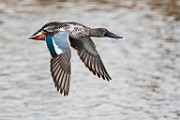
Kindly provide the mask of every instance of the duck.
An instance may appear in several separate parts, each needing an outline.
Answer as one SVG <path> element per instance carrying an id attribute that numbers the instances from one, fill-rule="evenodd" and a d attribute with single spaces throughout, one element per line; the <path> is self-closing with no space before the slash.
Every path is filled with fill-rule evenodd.
<path id="1" fill-rule="evenodd" d="M 109 31 L 105 28 L 91 28 L 79 23 L 75 22 L 49 22 L 39 29 L 39 30 L 29 37 L 29 39 L 37 40 L 41 40 L 46 42 L 48 50 L 49 50 L 51 57 L 50 64 L 50 68 L 52 79 L 53 77 L 54 84 L 58 91 L 62 94 L 64 93 L 64 97 L 69 95 L 71 74 L 71 66 L 70 62 L 71 56 L 71 47 L 78 51 L 77 52 L 80 58 L 84 64 L 93 74 L 98 76 L 98 77 L 108 81 L 112 80 L 105 67 L 98 52 L 94 43 L 91 38 L 92 37 L 109 37 L 115 39 L 122 39 L 123 37 L 115 34 Z"/>

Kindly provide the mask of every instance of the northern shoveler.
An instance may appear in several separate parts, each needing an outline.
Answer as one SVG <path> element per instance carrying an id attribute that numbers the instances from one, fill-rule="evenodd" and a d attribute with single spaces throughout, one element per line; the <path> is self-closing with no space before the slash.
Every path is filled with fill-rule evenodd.
<path id="1" fill-rule="evenodd" d="M 89 68 L 89 70 L 93 72 L 93 74 L 98 76 L 99 78 L 102 77 L 105 81 L 105 79 L 109 81 L 111 78 L 106 70 L 104 65 L 98 52 L 95 45 L 90 37 L 108 37 L 117 39 L 121 38 L 123 38 L 110 32 L 107 29 L 103 28 L 91 28 L 81 24 L 73 22 L 51 22 L 46 24 L 39 30 L 30 37 L 30 39 L 41 40 L 45 40 L 48 48 L 52 57 L 51 60 L 51 74 L 53 78 L 55 85 L 56 88 L 57 86 L 57 91 L 60 91 L 61 95 L 63 92 L 65 97 L 69 94 L 70 82 L 70 76 L 71 72 L 70 61 L 71 55 L 70 46 L 72 46 L 77 52 L 80 57 L 80 59 L 84 62 L 85 66 Z"/>

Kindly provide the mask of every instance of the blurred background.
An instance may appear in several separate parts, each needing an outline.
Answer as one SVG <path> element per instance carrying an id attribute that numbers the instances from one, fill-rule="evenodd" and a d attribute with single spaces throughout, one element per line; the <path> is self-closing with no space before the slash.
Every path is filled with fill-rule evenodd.
<path id="1" fill-rule="evenodd" d="M 50 0 L 1 0 L 0 3 L 0 119 L 4 120 L 90 120 L 180 120 L 180 24 L 180 0 Z M 83 64 L 77 55 L 76 51 L 72 50 L 72 69 L 70 93 L 68 97 L 64 97 L 57 92 L 50 74 L 49 62 L 50 56 L 44 41 L 34 41 L 27 38 L 39 29 L 46 23 L 52 21 L 71 21 L 78 22 L 91 27 L 104 27 L 116 34 L 124 37 L 124 40 L 115 40 L 108 38 L 93 38 L 97 48 L 107 69 L 113 80 L 109 82 L 100 79 L 92 74 Z"/>

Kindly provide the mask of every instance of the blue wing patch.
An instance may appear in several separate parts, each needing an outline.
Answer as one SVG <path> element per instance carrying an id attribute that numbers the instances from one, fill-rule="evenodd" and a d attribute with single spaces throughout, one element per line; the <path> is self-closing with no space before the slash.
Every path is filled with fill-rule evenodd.
<path id="1" fill-rule="evenodd" d="M 67 31 L 60 31 L 62 32 L 58 32 L 58 33 L 53 35 L 52 37 L 54 41 L 54 42 L 57 46 L 57 47 L 63 51 L 64 52 L 69 51 L 70 50 L 69 35 L 70 33 Z"/>
<path id="2" fill-rule="evenodd" d="M 49 50 L 52 57 L 56 57 L 58 55 L 67 51 L 70 51 L 69 35 L 70 33 L 67 31 L 61 31 L 53 35 L 48 35 L 46 36 L 46 40 L 47 46 Z"/>

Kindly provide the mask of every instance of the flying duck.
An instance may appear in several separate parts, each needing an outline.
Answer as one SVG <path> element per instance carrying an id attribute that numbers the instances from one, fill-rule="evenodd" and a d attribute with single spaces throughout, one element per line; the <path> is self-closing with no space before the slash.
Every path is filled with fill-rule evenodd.
<path id="1" fill-rule="evenodd" d="M 64 94 L 66 97 L 69 93 L 70 84 L 71 66 L 70 61 L 71 57 L 71 53 L 70 46 L 74 48 L 77 52 L 80 57 L 80 58 L 84 63 L 87 68 L 100 78 L 100 77 L 105 80 L 105 79 L 109 81 L 111 78 L 106 69 L 97 50 L 95 45 L 92 40 L 91 37 L 108 37 L 118 39 L 122 38 L 123 37 L 114 34 L 109 31 L 105 28 L 91 28 L 76 22 L 51 22 L 46 24 L 39 30 L 30 37 L 30 39 L 39 40 L 45 40 L 49 51 L 52 57 L 50 62 L 51 62 L 50 66 L 51 74 L 52 75 L 55 86 L 60 93 L 61 94 L 65 93 Z"/>

